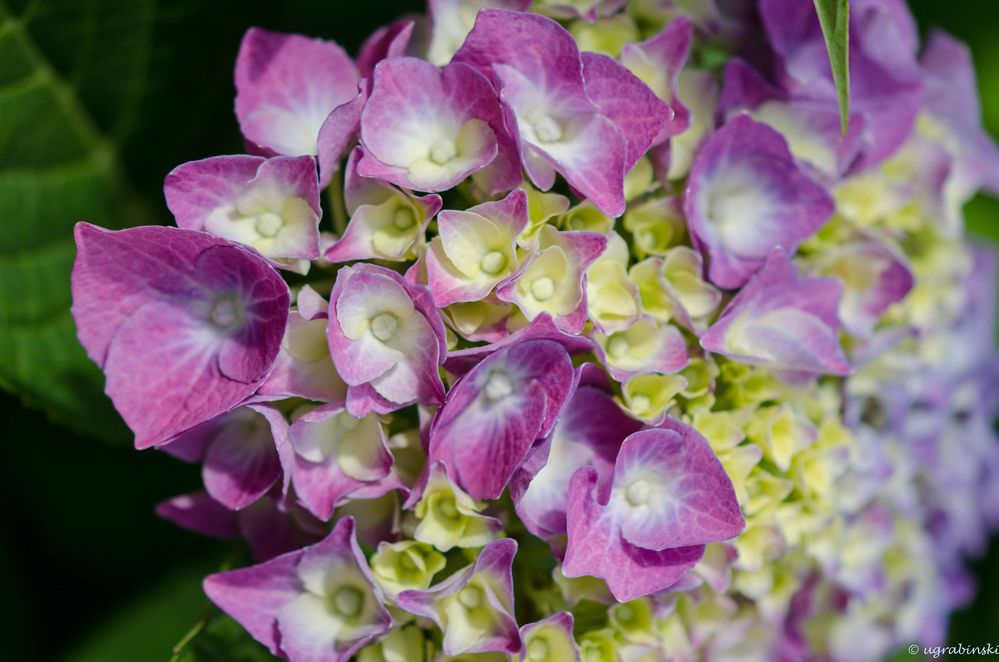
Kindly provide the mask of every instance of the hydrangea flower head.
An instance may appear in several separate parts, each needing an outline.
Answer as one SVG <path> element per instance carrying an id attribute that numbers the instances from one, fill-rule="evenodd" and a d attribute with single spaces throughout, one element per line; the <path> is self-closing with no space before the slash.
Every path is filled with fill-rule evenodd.
<path id="1" fill-rule="evenodd" d="M 246 34 L 236 62 L 236 113 L 248 154 L 211 157 L 180 165 L 167 176 L 163 192 L 178 227 L 109 231 L 78 224 L 72 307 L 81 343 L 107 376 L 107 392 L 143 448 L 153 446 L 201 467 L 204 489 L 159 504 L 161 516 L 205 536 L 245 539 L 258 565 L 211 575 L 204 584 L 211 600 L 275 655 L 292 661 L 539 660 L 885 659 L 900 644 L 936 645 L 945 637 L 948 615 L 970 595 L 964 565 L 999 524 L 999 448 L 994 423 L 999 406 L 994 349 L 996 254 L 964 238 L 961 207 L 979 188 L 999 192 L 999 150 L 982 127 L 969 54 L 954 38 L 934 32 L 923 46 L 902 0 L 851 2 L 848 30 L 851 100 L 845 126 L 814 3 L 786 0 L 741 3 L 602 0 L 429 0 L 427 17 L 403 17 L 366 38 L 355 60 L 331 41 L 254 29 Z"/>

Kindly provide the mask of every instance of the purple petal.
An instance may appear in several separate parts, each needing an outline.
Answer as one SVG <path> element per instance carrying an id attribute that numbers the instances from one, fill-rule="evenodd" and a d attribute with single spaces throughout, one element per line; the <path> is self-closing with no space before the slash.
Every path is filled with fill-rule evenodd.
<path id="1" fill-rule="evenodd" d="M 572 231 L 560 232 L 549 226 L 544 226 L 539 234 L 538 249 L 522 268 L 518 276 L 497 288 L 497 297 L 501 300 L 516 304 L 528 320 L 547 312 L 559 328 L 571 334 L 578 334 L 587 321 L 586 298 L 586 270 L 607 248 L 607 239 L 598 233 L 587 231 Z M 561 276 L 555 278 L 555 272 L 560 272 Z"/>
<path id="2" fill-rule="evenodd" d="M 562 412 L 550 441 L 546 446 L 533 449 L 527 460 L 514 476 L 511 483 L 511 493 L 518 515 L 532 533 L 544 538 L 565 533 L 570 480 L 578 468 L 585 466 L 595 468 L 601 489 L 609 487 L 618 450 L 625 437 L 641 429 L 642 424 L 626 415 L 606 389 L 580 384 Z"/>
<path id="3" fill-rule="evenodd" d="M 442 201 L 439 195 L 416 196 L 376 179 L 361 176 L 357 171 L 357 165 L 365 152 L 358 146 L 352 152 L 348 160 L 345 179 L 344 198 L 351 217 L 342 237 L 325 251 L 325 258 L 330 261 L 340 262 L 363 259 L 403 260 L 410 256 L 423 241 L 424 233 L 431 218 L 440 211 Z"/>
<path id="4" fill-rule="evenodd" d="M 776 369 L 798 373 L 843 375 L 851 372 L 839 342 L 837 311 L 844 287 L 838 280 L 829 278 L 802 278 L 788 257 L 779 249 L 775 249 L 765 265 L 736 296 L 713 325 L 700 338 L 701 345 L 709 351 L 725 355 L 739 361 L 771 366 Z"/>
<path id="5" fill-rule="evenodd" d="M 237 92 L 236 111 L 242 133 L 248 141 L 276 154 L 295 155 L 316 155 L 320 128 L 332 110 L 356 97 L 359 73 L 347 54 L 333 42 L 251 28 L 243 38 L 236 64 L 235 79 Z"/>
<path id="6" fill-rule="evenodd" d="M 930 34 L 921 58 L 921 64 L 924 74 L 923 78 L 926 88 L 926 107 L 931 115 L 946 125 L 959 141 L 958 156 L 961 172 L 973 182 L 969 186 L 972 190 L 980 185 L 993 194 L 999 191 L 999 152 L 994 141 L 983 128 L 981 117 L 981 106 L 971 53 L 967 47 L 949 35 L 938 31 Z"/>
<path id="7" fill-rule="evenodd" d="M 461 302 L 477 301 L 486 297 L 495 286 L 510 276 L 517 267 L 517 237 L 528 224 L 527 194 L 521 189 L 517 189 L 501 200 L 482 203 L 461 211 L 444 210 L 437 217 L 439 239 L 433 240 L 427 253 L 427 278 L 436 306 L 442 307 Z M 496 263 L 487 265 L 487 260 L 494 258 Z"/>
<path id="8" fill-rule="evenodd" d="M 851 168 L 863 146 L 864 118 L 858 114 L 851 115 L 846 135 L 842 134 L 838 105 L 833 100 L 823 101 L 789 98 L 785 92 L 772 86 L 745 62 L 735 59 L 726 65 L 718 112 L 721 117 L 727 119 L 742 111 L 748 111 L 756 120 L 767 124 L 782 134 L 788 142 L 790 150 L 800 160 L 808 164 L 824 176 L 838 178 Z"/>
<path id="9" fill-rule="evenodd" d="M 317 542 L 327 535 L 328 529 L 325 524 L 303 509 L 292 503 L 278 502 L 266 495 L 238 513 L 239 530 L 251 549 L 254 559 L 264 561 Z"/>
<path id="10" fill-rule="evenodd" d="M 289 442 L 296 451 L 292 479 L 296 493 L 310 512 L 325 521 L 330 519 L 336 506 L 342 499 L 363 488 L 386 477 L 389 473 L 393 462 L 380 423 L 372 416 L 359 422 L 343 413 L 344 407 L 335 405 L 319 408 L 305 414 L 294 422 L 289 431 Z M 350 429 L 343 424 L 351 422 L 358 427 Z"/>
<path id="11" fill-rule="evenodd" d="M 274 558 L 264 563 L 250 567 L 209 575 L 203 582 L 204 591 L 211 601 L 237 621 L 258 641 L 268 648 L 274 656 L 280 654 L 280 637 L 276 625 L 276 613 L 286 604 L 295 598 L 302 591 L 295 570 L 305 550 L 297 550 Z"/>
<path id="12" fill-rule="evenodd" d="M 366 561 L 357 542 L 353 517 L 341 518 L 326 539 L 304 549 L 297 565 L 296 572 L 305 590 L 293 601 L 282 606 L 276 617 L 281 637 L 281 649 L 289 659 L 311 661 L 334 660 L 338 662 L 347 662 L 356 651 L 388 630 L 393 620 L 382 604 Z M 336 600 L 343 590 L 353 591 L 354 602 L 360 611 L 350 622 L 336 616 Z"/>
<path id="13" fill-rule="evenodd" d="M 359 136 L 361 115 L 364 105 L 367 100 L 367 82 L 362 80 L 356 94 L 353 98 L 333 108 L 320 127 L 317 140 L 317 157 L 320 174 L 319 188 L 324 188 L 329 185 L 334 175 L 338 172 L 341 159 L 351 145 L 355 144 Z"/>
<path id="14" fill-rule="evenodd" d="M 360 264 L 340 269 L 331 297 L 331 316 L 328 328 L 331 355 L 338 371 L 350 387 L 348 391 L 348 408 L 354 416 L 361 417 L 372 410 L 384 413 L 412 403 L 439 404 L 443 399 L 443 386 L 437 369 L 447 352 L 443 325 L 427 288 L 409 283 L 395 272 L 373 265 Z M 364 407 L 352 406 L 351 401 L 357 389 L 373 389 L 373 395 L 363 397 Z"/>
<path id="15" fill-rule="evenodd" d="M 623 186 L 628 145 L 620 127 L 600 113 L 600 109 L 586 94 L 583 78 L 583 64 L 576 43 L 570 34 L 555 21 L 538 15 L 491 9 L 485 9 L 478 14 L 475 25 L 452 61 L 471 65 L 494 81 L 504 102 L 507 126 L 521 141 L 521 157 L 532 179 L 544 190 L 553 184 L 554 169 L 562 173 L 570 184 L 610 216 L 618 216 L 624 209 Z"/>
<path id="16" fill-rule="evenodd" d="M 628 543 L 603 515 L 605 509 L 597 501 L 593 493 L 597 482 L 596 472 L 587 467 L 577 471 L 571 482 L 568 514 L 568 544 L 562 570 L 566 577 L 592 576 L 604 579 L 617 602 L 625 602 L 669 588 L 699 561 L 704 551 L 703 545 L 674 548 L 661 551 L 646 550 Z"/>
<path id="17" fill-rule="evenodd" d="M 404 56 L 408 47 L 415 24 L 413 20 L 402 18 L 389 25 L 381 27 L 368 37 L 362 45 L 356 63 L 361 76 L 370 78 L 376 65 L 386 58 Z"/>
<path id="18" fill-rule="evenodd" d="M 518 543 L 511 539 L 506 538 L 491 542 L 480 553 L 475 563 L 425 591 L 409 590 L 401 592 L 397 598 L 398 606 L 411 613 L 430 619 L 444 631 L 443 649 L 446 655 L 495 651 L 511 654 L 519 652 L 523 646 L 513 613 L 513 595 L 512 566 Z M 445 599 L 457 594 L 478 576 L 483 576 L 487 599 L 492 611 L 499 617 L 499 622 L 476 641 L 467 646 L 458 646 L 439 610 Z"/>
<path id="19" fill-rule="evenodd" d="M 453 480 L 475 499 L 495 499 L 502 493 L 512 474 L 523 461 L 533 442 L 549 432 L 570 393 L 574 380 L 572 365 L 568 355 L 562 346 L 550 340 L 529 340 L 498 350 L 469 371 L 452 389 L 444 406 L 438 413 L 430 433 L 429 460 L 443 460 Z"/>
<path id="20" fill-rule="evenodd" d="M 179 227 L 192 230 L 203 230 L 222 238 L 252 246 L 267 258 L 291 258 L 314 259 L 319 255 L 319 234 L 318 225 L 321 214 L 315 159 L 310 156 L 262 158 L 245 156 L 222 156 L 186 163 L 176 168 L 167 175 L 164 186 L 167 203 L 176 218 Z"/>
<path id="21" fill-rule="evenodd" d="M 628 328 L 608 335 L 594 334 L 598 341 L 597 354 L 615 380 L 622 382 L 636 375 L 651 373 L 675 373 L 686 367 L 689 362 L 686 341 L 679 329 L 671 324 L 660 323 L 647 316 L 643 316 Z"/>
<path id="22" fill-rule="evenodd" d="M 240 537 L 237 514 L 232 510 L 224 506 L 204 492 L 197 492 L 178 496 L 156 505 L 156 514 L 177 525 L 205 536 L 226 539 Z"/>
<path id="23" fill-rule="evenodd" d="M 299 397 L 319 402 L 337 402 L 346 399 L 347 385 L 338 374 L 330 356 L 326 335 L 327 323 L 325 316 L 317 319 L 305 319 L 300 313 L 290 313 L 287 330 L 272 372 L 258 390 L 258 394 L 288 397 Z M 302 298 L 300 294 L 299 310 Z"/>
<path id="24" fill-rule="evenodd" d="M 765 261 L 776 245 L 793 252 L 799 244 L 820 228 L 834 211 L 834 202 L 825 190 L 805 175 L 795 163 L 784 139 L 771 128 L 744 115 L 738 115 L 710 137 L 700 149 L 693 164 L 684 198 L 684 208 L 695 245 L 708 259 L 708 275 L 713 282 L 724 288 L 740 288 Z"/>
<path id="25" fill-rule="evenodd" d="M 288 315 L 289 295 L 286 284 L 267 262 L 254 252 L 199 232 L 168 228 L 146 227 L 110 232 L 82 223 L 75 226 L 78 251 L 72 278 L 73 310 L 81 343 L 107 376 L 106 391 L 136 435 L 136 447 L 143 448 L 162 443 L 192 427 L 230 410 L 251 395 L 266 377 L 278 353 Z"/>
<path id="26" fill-rule="evenodd" d="M 668 105 L 658 98 L 648 86 L 626 68 L 608 56 L 595 53 L 582 53 L 582 60 L 586 94 L 597 104 L 602 114 L 616 124 L 625 138 L 626 146 L 624 169 L 627 173 L 648 149 L 662 132 L 666 131 L 667 125 L 673 118 L 673 111 Z"/>
<path id="27" fill-rule="evenodd" d="M 217 501 L 234 510 L 239 510 L 254 502 L 271 488 L 281 476 L 281 465 L 276 447 L 278 442 L 287 434 L 287 424 L 277 409 L 264 405 L 252 405 L 227 414 L 225 423 L 208 446 L 203 461 L 203 478 L 206 490 Z"/>
<path id="28" fill-rule="evenodd" d="M 613 510 L 620 523 L 621 534 L 625 541 L 646 549 L 657 550 L 706 544 L 734 538 L 744 530 L 745 524 L 731 481 L 706 440 L 691 427 L 672 419 L 666 419 L 662 429 L 647 430 L 630 435 L 622 445 L 616 461 L 613 485 L 608 507 Z"/>
<path id="29" fill-rule="evenodd" d="M 635 44 L 626 44 L 622 46 L 620 59 L 623 65 L 647 84 L 658 97 L 669 104 L 674 116 L 654 139 L 653 144 L 661 144 L 670 137 L 681 133 L 688 128 L 690 120 L 690 112 L 677 96 L 677 78 L 687 61 L 693 36 L 693 23 L 687 17 L 678 17 L 668 23 L 660 33 L 646 41 Z"/>
<path id="30" fill-rule="evenodd" d="M 373 90 L 361 116 L 361 138 L 365 148 L 364 156 L 358 164 L 358 174 L 380 178 L 406 188 L 427 191 L 441 191 L 449 189 L 473 172 L 489 164 L 498 153 L 497 133 L 502 130 L 499 108 L 495 93 L 487 79 L 466 65 L 452 64 L 441 69 L 416 58 L 400 57 L 382 61 L 375 69 Z"/>
<path id="31" fill-rule="evenodd" d="M 845 242 L 829 249 L 824 253 L 816 256 L 816 270 L 820 275 L 840 278 L 845 286 L 839 310 L 840 320 L 847 331 L 860 336 L 869 336 L 877 323 L 890 306 L 905 298 L 914 285 L 914 277 L 902 256 L 888 245 L 871 236 L 859 236 L 856 240 Z"/>

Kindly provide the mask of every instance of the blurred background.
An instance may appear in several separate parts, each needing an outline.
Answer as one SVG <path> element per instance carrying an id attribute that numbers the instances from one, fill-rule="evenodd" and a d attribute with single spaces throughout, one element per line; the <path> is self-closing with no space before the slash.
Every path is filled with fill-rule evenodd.
<path id="1" fill-rule="evenodd" d="M 71 225 L 82 218 L 107 226 L 170 222 L 161 194 L 163 175 L 176 165 L 196 158 L 243 151 L 233 112 L 232 68 L 242 33 L 252 25 L 334 39 L 353 54 L 369 32 L 407 11 L 423 11 L 423 0 L 379 0 L 367 3 L 221 0 L 0 0 L 0 386 L 0 412 L 6 480 L 0 481 L 0 660 L 162 661 L 207 607 L 199 581 L 229 555 L 231 546 L 197 537 L 158 519 L 152 511 L 156 502 L 200 487 L 199 471 L 161 454 L 133 451 L 127 432 L 100 394 L 100 375 L 77 346 L 68 312 L 68 276 L 73 256 Z M 999 3 L 976 0 L 910 0 L 922 31 L 942 27 L 969 44 L 975 57 L 987 128 L 999 136 Z M 994 641 L 999 630 L 999 541 L 994 540 L 988 555 L 974 563 L 981 584 L 975 602 L 953 617 L 951 640 L 969 645 Z M 967 215 L 971 232 L 999 241 L 999 201 L 981 197 L 968 204 Z M 44 401 L 48 415 L 35 408 Z"/>

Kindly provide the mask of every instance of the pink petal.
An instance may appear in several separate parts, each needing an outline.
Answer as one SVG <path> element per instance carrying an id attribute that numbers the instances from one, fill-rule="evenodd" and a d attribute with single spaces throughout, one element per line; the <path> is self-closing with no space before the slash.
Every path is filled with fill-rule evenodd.
<path id="1" fill-rule="evenodd" d="M 136 435 L 136 445 L 141 448 L 159 444 L 236 406 L 254 392 L 274 363 L 287 317 L 289 292 L 278 274 L 256 253 L 199 232 L 146 226 L 112 233 L 86 224 L 77 224 L 76 236 L 79 249 L 73 275 L 74 313 L 81 342 L 107 375 L 106 391 Z"/>
<path id="2" fill-rule="evenodd" d="M 358 71 L 347 54 L 333 42 L 251 28 L 244 36 L 237 59 L 235 74 L 236 90 L 236 112 L 243 135 L 248 141 L 274 153 L 288 155 L 317 154 L 317 141 L 320 128 L 332 110 L 357 96 Z"/>
<path id="3" fill-rule="evenodd" d="M 598 479 L 593 469 L 583 468 L 578 471 L 571 481 L 568 515 L 568 544 L 562 570 L 566 577 L 594 576 L 605 580 L 617 602 L 625 602 L 669 588 L 699 561 L 705 550 L 702 545 L 675 548 L 658 551 L 644 549 L 626 542 L 616 529 L 610 526 L 609 518 L 602 517 L 603 508 L 592 495 Z"/>
<path id="4" fill-rule="evenodd" d="M 548 340 L 528 340 L 496 351 L 467 373 L 452 389 L 444 406 L 438 413 L 430 433 L 429 459 L 444 461 L 451 478 L 475 499 L 493 499 L 498 497 L 536 439 L 545 436 L 552 427 L 568 396 L 574 381 L 572 366 L 567 353 L 559 344 Z"/>

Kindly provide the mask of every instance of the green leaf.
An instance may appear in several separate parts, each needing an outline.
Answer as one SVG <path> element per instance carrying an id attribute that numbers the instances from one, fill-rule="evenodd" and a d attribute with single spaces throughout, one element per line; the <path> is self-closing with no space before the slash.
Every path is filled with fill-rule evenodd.
<path id="1" fill-rule="evenodd" d="M 841 129 L 845 135 L 849 120 L 850 92 L 849 69 L 849 0 L 814 0 L 830 61 L 834 81 L 837 89 L 841 121 Z"/>
<path id="2" fill-rule="evenodd" d="M 70 228 L 77 219 L 88 218 L 112 226 L 125 217 L 134 222 L 147 219 L 122 173 L 114 141 L 99 128 L 77 91 L 91 73 L 80 66 L 72 78 L 61 72 L 58 60 L 46 53 L 32 29 L 48 20 L 39 5 L 32 4 L 19 16 L 0 0 L 0 207 L 3 211 L 3 230 L 0 234 L 0 385 L 21 394 L 29 403 L 45 407 L 54 418 L 87 433 L 123 437 L 123 426 L 102 392 L 102 375 L 85 355 L 75 336 L 75 329 L 69 313 L 69 275 L 75 251 Z M 92 21 L 61 26 L 65 45 L 83 49 L 79 63 L 89 62 L 85 49 L 100 37 L 115 39 L 117 35 L 107 30 L 102 35 Z M 137 81 L 133 65 L 120 65 L 121 71 L 103 71 L 101 75 L 117 74 L 119 92 L 112 97 L 125 105 Z M 122 21 L 118 32 L 131 31 L 130 40 L 148 39 L 148 27 Z"/>
<path id="3" fill-rule="evenodd" d="M 103 662 L 111 660 L 168 660 L 175 644 L 195 620 L 208 609 L 209 604 L 202 591 L 201 580 L 205 573 L 205 567 L 187 567 L 175 573 L 164 581 L 151 587 L 107 617 L 96 630 L 64 658 L 64 662 Z"/>
<path id="4" fill-rule="evenodd" d="M 175 647 L 170 662 L 270 662 L 276 660 L 267 649 L 253 639 L 237 622 L 215 608 L 205 614 Z"/>

